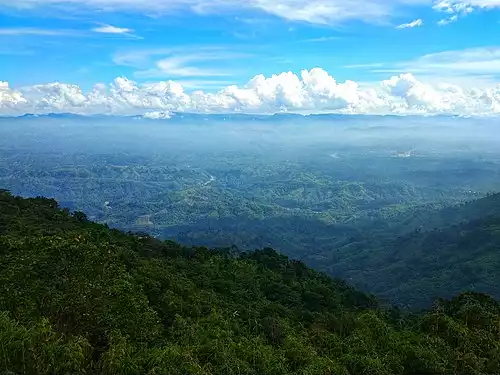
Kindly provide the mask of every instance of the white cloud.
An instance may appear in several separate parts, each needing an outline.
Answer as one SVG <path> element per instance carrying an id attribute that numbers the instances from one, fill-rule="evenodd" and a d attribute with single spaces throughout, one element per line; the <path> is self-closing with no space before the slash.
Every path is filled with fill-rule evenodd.
<path id="1" fill-rule="evenodd" d="M 434 75 L 438 77 L 467 76 L 473 76 L 477 77 L 482 76 L 492 76 L 500 74 L 500 47 L 481 47 L 461 50 L 454 50 L 424 55 L 413 60 L 391 64 L 378 64 L 376 69 L 372 69 L 371 72 L 388 73 L 409 72 L 421 75 Z"/>
<path id="2" fill-rule="evenodd" d="M 0 36 L 60 36 L 81 37 L 92 36 L 89 32 L 79 30 L 63 29 L 48 29 L 42 28 L 20 27 L 15 28 L 0 28 Z M 126 28 L 121 28 L 109 25 L 101 25 L 90 30 L 95 33 L 108 34 L 132 37 L 133 38 L 141 38 L 133 34 L 134 30 Z"/>
<path id="3" fill-rule="evenodd" d="M 151 118 L 168 117 L 172 111 L 208 113 L 242 112 L 247 113 L 274 113 L 284 111 L 306 113 L 331 112 L 336 113 L 377 114 L 393 113 L 408 114 L 420 113 L 431 114 L 500 114 L 500 85 L 480 89 L 448 84 L 442 81 L 433 84 L 421 81 L 410 73 L 394 76 L 374 86 L 366 87 L 353 81 L 338 82 L 323 69 L 316 68 L 309 70 L 304 70 L 298 75 L 291 72 L 285 72 L 267 77 L 258 74 L 243 86 L 228 86 L 216 92 L 194 91 L 189 92 L 179 83 L 172 81 L 141 84 L 119 76 L 110 85 L 98 84 L 88 92 L 84 92 L 79 86 L 61 83 L 38 85 L 16 91 L 11 89 L 7 83 L 0 83 L 0 114 L 65 112 L 89 114 L 145 115 Z"/>
<path id="4" fill-rule="evenodd" d="M 162 119 L 162 120 L 166 119 L 170 119 L 172 116 L 173 115 L 172 112 L 166 111 L 151 111 L 153 112 L 148 112 L 143 115 L 144 118 L 149 119 Z"/>
<path id="5" fill-rule="evenodd" d="M 453 0 L 440 0 L 435 3 L 433 7 L 434 9 L 439 11 L 444 12 L 451 14 L 462 13 L 470 13 L 474 10 L 471 2 L 467 1 Z"/>
<path id="6" fill-rule="evenodd" d="M 417 19 L 408 23 L 401 24 L 395 28 L 399 29 L 412 28 L 422 26 L 423 24 L 423 20 L 421 19 Z"/>
<path id="7" fill-rule="evenodd" d="M 483 90 L 475 89 L 465 89 L 459 86 L 442 83 L 434 87 L 416 80 L 414 76 L 410 74 L 404 74 L 397 77 L 393 77 L 389 80 L 383 82 L 383 84 L 392 95 L 400 97 L 405 100 L 407 107 L 419 110 L 425 113 L 443 113 L 466 114 L 500 114 L 500 85 Z"/>
<path id="8" fill-rule="evenodd" d="M 189 64 L 212 59 L 222 60 L 223 57 L 202 54 L 198 54 L 179 56 L 172 56 L 163 58 L 157 61 L 154 68 L 144 71 L 140 71 L 135 74 L 138 77 L 146 78 L 159 77 L 200 77 L 223 76 L 227 76 L 228 73 L 220 70 L 205 68 L 200 68 Z"/>
<path id="9" fill-rule="evenodd" d="M 500 0 L 349 0 L 248 0 L 244 1 L 238 0 L 85 0 L 0 0 L 0 5 L 22 9 L 39 8 L 44 10 L 54 7 L 62 7 L 66 10 L 76 9 L 90 12 L 97 10 L 107 12 L 122 11 L 136 13 L 162 15 L 189 11 L 201 14 L 220 14 L 243 15 L 250 11 L 259 11 L 288 20 L 320 24 L 327 24 L 334 25 L 349 21 L 361 21 L 369 23 L 385 22 L 402 14 L 407 14 L 408 8 L 416 8 L 425 7 L 451 16 L 443 20 L 442 25 L 454 15 L 462 16 L 479 9 L 491 9 L 500 7 Z"/>
<path id="10" fill-rule="evenodd" d="M 223 48 L 202 46 L 198 48 L 181 48 L 142 50 L 131 51 L 124 53 L 116 54 L 113 58 L 114 64 L 132 67 L 139 69 L 133 75 L 138 78 L 179 78 L 226 77 L 232 74 L 226 70 L 223 71 L 218 68 L 210 67 L 209 65 L 217 62 L 245 58 L 252 55 L 242 53 L 230 52 Z"/>
<path id="11" fill-rule="evenodd" d="M 451 23 L 456 22 L 458 20 L 458 16 L 456 13 L 455 15 L 448 17 L 450 18 L 445 18 L 438 21 L 437 24 L 441 26 L 447 25 Z"/>
<path id="12" fill-rule="evenodd" d="M 123 28 L 117 27 L 110 25 L 103 25 L 99 27 L 97 27 L 92 29 L 92 31 L 99 33 L 114 34 L 128 34 L 133 32 L 134 30 L 127 28 Z"/>
<path id="13" fill-rule="evenodd" d="M 326 36 L 324 37 L 312 38 L 300 40 L 297 42 L 302 43 L 316 43 L 327 42 L 337 40 L 341 38 L 337 36 L 330 36 L 326 37 Z"/>
<path id="14" fill-rule="evenodd" d="M 486 10 L 500 7 L 500 0 L 436 0 L 434 4 L 433 9 L 437 11 L 446 13 L 452 15 L 437 22 L 439 26 L 447 25 L 451 23 L 455 22 L 460 18 L 479 9 L 486 9 Z"/>
<path id="15" fill-rule="evenodd" d="M 245 1 L 237 0 L 87 0 L 83 2 L 79 0 L 0 0 L 0 5 L 21 8 L 36 8 L 62 6 L 89 10 L 140 12 L 144 14 L 163 14 L 175 12 L 190 11 L 201 14 L 222 13 L 235 15 L 245 13 L 245 11 L 258 11 L 289 20 L 321 24 L 336 24 L 351 20 L 359 20 L 370 23 L 388 20 L 402 8 L 414 5 L 432 5 L 433 0 L 352 0 L 348 1 L 342 0 L 249 0 Z"/>
<path id="16" fill-rule="evenodd" d="M 111 36 L 115 36 L 126 37 L 136 39 L 143 39 L 143 38 L 135 34 L 134 35 L 134 30 L 129 28 L 123 28 L 105 24 L 102 25 L 91 29 L 92 32 L 97 33 L 103 34 L 107 34 Z"/>
<path id="17" fill-rule="evenodd" d="M 77 31 L 69 30 L 45 29 L 40 28 L 18 27 L 20 28 L 0 28 L 0 36 L 23 36 L 28 35 L 51 36 L 62 36 L 79 35 Z"/>
<path id="18" fill-rule="evenodd" d="M 498 85 L 500 75 L 500 47 L 482 47 L 460 50 L 454 50 L 424 55 L 411 60 L 398 62 L 365 64 L 350 66 L 346 67 L 365 70 L 373 74 L 392 74 L 411 73 L 418 76 L 420 79 L 433 84 L 445 81 L 463 87 L 472 87 L 485 88 Z"/>
<path id="19" fill-rule="evenodd" d="M 8 82 L 4 82 L 0 81 L 0 113 L 10 114 L 13 110 L 14 113 L 19 107 L 25 106 L 28 102 L 27 101 L 20 92 L 12 90 L 9 86 Z"/>
<path id="20" fill-rule="evenodd" d="M 465 14 L 470 13 L 478 9 L 489 9 L 496 8 L 500 7 L 500 0 L 435 0 L 433 7 L 436 10 L 445 12 L 451 14 L 460 13 Z"/>

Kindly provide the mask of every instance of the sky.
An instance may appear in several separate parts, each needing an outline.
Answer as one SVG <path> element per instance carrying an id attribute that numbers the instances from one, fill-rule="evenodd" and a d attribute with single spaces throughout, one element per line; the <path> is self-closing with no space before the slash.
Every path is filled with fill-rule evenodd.
<path id="1" fill-rule="evenodd" d="M 0 0 L 0 115 L 7 116 L 29 113 L 67 112 L 85 114 L 145 115 L 168 118 L 171 112 L 225 113 L 230 112 L 259 113 L 295 112 L 300 113 L 434 114 L 493 115 L 500 113 L 500 0 L 133 0 Z"/>

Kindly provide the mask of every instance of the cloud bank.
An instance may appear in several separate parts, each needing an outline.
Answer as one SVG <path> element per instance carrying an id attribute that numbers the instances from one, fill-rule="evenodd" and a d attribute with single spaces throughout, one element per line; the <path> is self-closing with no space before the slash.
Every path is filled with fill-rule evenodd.
<path id="1" fill-rule="evenodd" d="M 11 88 L 7 82 L 0 82 L 0 115 L 11 115 L 52 113 L 102 114 L 125 115 L 144 115 L 148 117 L 169 118 L 164 115 L 174 112 L 217 113 L 268 113 L 291 112 L 304 113 L 401 114 L 447 114 L 470 115 L 494 115 L 500 113 L 500 86 L 479 89 L 441 83 L 433 85 L 420 81 L 411 74 L 401 74 L 367 87 L 353 81 L 338 82 L 322 68 L 316 68 L 309 70 L 304 70 L 298 75 L 291 72 L 285 72 L 267 77 L 258 74 L 243 86 L 232 85 L 215 92 L 195 91 L 189 92 L 180 84 L 174 81 L 141 84 L 120 76 L 109 84 L 96 84 L 89 92 L 84 92 L 79 86 L 62 83 L 51 83 L 16 89 Z"/>

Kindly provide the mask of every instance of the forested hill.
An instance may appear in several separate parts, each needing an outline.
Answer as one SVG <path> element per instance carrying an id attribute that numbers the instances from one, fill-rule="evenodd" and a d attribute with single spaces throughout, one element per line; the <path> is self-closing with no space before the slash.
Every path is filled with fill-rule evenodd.
<path id="1" fill-rule="evenodd" d="M 310 263 L 318 268 L 347 279 L 356 286 L 398 304 L 412 308 L 429 306 L 435 297 L 450 297 L 464 290 L 472 290 L 490 294 L 496 298 L 500 298 L 500 194 L 493 194 L 488 197 L 423 215 L 416 215 L 410 219 L 401 222 L 401 226 L 408 225 L 413 231 L 403 235 L 387 233 L 373 233 L 336 250 L 313 256 Z"/>
<path id="2" fill-rule="evenodd" d="M 426 231 L 448 227 L 472 221 L 479 220 L 489 217 L 500 217 L 500 193 L 490 194 L 483 198 L 445 207 L 441 209 L 436 209 L 432 207 L 423 207 L 419 209 L 409 210 L 390 220 L 387 221 L 392 224 L 400 227 L 399 232 L 403 233 L 409 229 L 414 230 Z M 388 230 L 385 226 L 381 230 Z"/>
<path id="3" fill-rule="evenodd" d="M 232 249 L 216 250 L 183 247 L 173 242 L 161 242 L 145 235 L 127 234 L 88 221 L 84 214 L 61 210 L 55 201 L 43 198 L 23 199 L 0 191 L 0 372 L 20 374 L 75 374 L 92 373 L 115 374 L 260 374 L 430 374 L 492 374 L 500 372 L 500 305 L 490 297 L 475 293 L 464 293 L 450 301 L 439 300 L 433 309 L 418 315 L 405 315 L 395 309 L 383 310 L 373 298 L 351 288 L 344 283 L 316 272 L 269 249 L 239 254 Z"/>

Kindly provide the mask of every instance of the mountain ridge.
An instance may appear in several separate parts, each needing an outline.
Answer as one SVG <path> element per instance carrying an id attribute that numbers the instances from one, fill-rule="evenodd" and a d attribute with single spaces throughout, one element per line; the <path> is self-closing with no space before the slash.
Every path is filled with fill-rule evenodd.
<path id="1" fill-rule="evenodd" d="M 358 291 L 339 279 L 332 279 L 270 249 L 242 253 L 232 249 L 209 249 L 202 247 L 185 247 L 170 241 L 160 241 L 140 233 L 125 233 L 89 221 L 84 213 L 59 208 L 55 200 L 40 197 L 25 199 L 0 190 L 0 344 L 1 370 L 16 374 L 138 374 L 201 375 L 224 374 L 266 375 L 387 374 L 492 374 L 500 372 L 500 304 L 487 295 L 467 291 L 450 300 L 437 300 L 433 309 L 417 314 L 408 314 L 396 308 L 381 308 L 374 297 Z"/>
<path id="2" fill-rule="evenodd" d="M 201 113 L 189 112 L 167 111 L 172 114 L 172 118 L 148 118 L 143 115 L 138 114 L 134 115 L 93 114 L 89 114 L 66 112 L 61 113 L 55 112 L 34 114 L 36 113 L 26 113 L 21 115 L 0 117 L 5 119 L 12 118 L 43 118 L 66 119 L 100 119 L 123 118 L 148 119 L 154 121 L 162 121 L 171 120 L 176 117 L 178 118 L 201 119 L 207 118 L 224 120 L 225 119 L 256 120 L 267 120 L 271 119 L 284 120 L 288 120 L 293 119 L 297 120 L 304 119 L 325 119 L 340 120 L 376 118 L 398 118 L 403 117 L 411 119 L 421 119 L 421 115 L 376 114 L 367 115 L 363 114 L 322 113 L 258 113 L 260 114 L 231 112 L 225 113 Z M 458 119 L 456 118 L 484 118 L 481 116 L 472 116 L 450 115 L 435 114 L 427 117 Z"/>
<path id="3" fill-rule="evenodd" d="M 417 214 L 406 214 L 392 220 L 398 224 L 392 228 L 381 226 L 374 232 L 366 234 L 329 254 L 320 254 L 324 257 L 330 256 L 327 264 L 332 264 L 331 268 L 322 267 L 319 261 L 312 261 L 312 265 L 333 275 L 350 280 L 356 286 L 397 304 L 422 307 L 428 306 L 436 296 L 449 297 L 464 289 L 481 291 L 500 298 L 500 252 L 500 194 L 496 193 L 483 198 L 438 210 L 423 210 Z"/>

